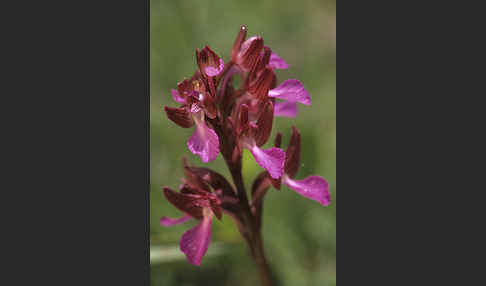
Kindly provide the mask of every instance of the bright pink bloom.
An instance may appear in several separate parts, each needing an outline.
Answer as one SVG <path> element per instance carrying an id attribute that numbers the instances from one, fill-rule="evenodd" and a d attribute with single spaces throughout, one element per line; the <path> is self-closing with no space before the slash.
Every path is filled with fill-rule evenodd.
<path id="1" fill-rule="evenodd" d="M 205 163 L 216 159 L 219 152 L 219 138 L 215 131 L 207 125 L 205 118 L 207 116 L 215 118 L 215 111 L 214 100 L 211 94 L 207 90 L 204 83 L 205 81 L 197 74 L 190 80 L 185 80 L 178 84 L 178 90 L 171 89 L 172 96 L 176 102 L 183 104 L 180 108 L 165 107 L 168 118 L 183 128 L 191 128 L 195 123 L 196 127 L 192 135 L 187 142 L 188 147 L 191 152 L 200 156 L 201 160 Z M 206 63 L 201 64 L 207 68 Z"/>
<path id="2" fill-rule="evenodd" d="M 185 232 L 182 237 L 180 243 L 180 250 L 185 253 L 188 260 L 191 264 L 200 266 L 202 258 L 205 254 L 209 246 L 211 233 L 211 226 L 213 215 L 215 214 L 220 217 L 221 213 L 220 202 L 216 195 L 204 190 L 194 189 L 188 185 L 184 185 L 179 193 L 165 187 L 163 192 L 168 201 L 172 203 L 176 207 L 186 213 L 183 217 L 176 219 L 174 218 L 162 217 L 160 223 L 164 226 L 170 226 L 183 223 L 192 218 L 200 220 L 199 224 Z"/>

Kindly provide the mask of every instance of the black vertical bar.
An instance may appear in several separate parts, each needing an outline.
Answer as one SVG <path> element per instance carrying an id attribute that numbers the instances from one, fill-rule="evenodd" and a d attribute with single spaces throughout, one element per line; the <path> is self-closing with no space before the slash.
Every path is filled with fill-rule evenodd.
<path id="1" fill-rule="evenodd" d="M 2 218 L 7 218 L 8 223 L 2 223 L 3 242 L 2 257 L 8 266 L 2 271 L 0 285 L 25 285 L 36 284 L 59 285 L 149 285 L 149 53 L 149 0 L 109 1 L 78 1 L 10 2 L 2 10 L 6 15 L 2 19 L 10 27 L 1 35 L 4 50 L 2 88 L 2 122 L 9 128 L 2 128 L 3 158 L 2 182 L 10 186 L 2 186 L 2 194 L 9 198 L 0 198 Z M 30 278 L 34 283 L 23 282 Z"/>

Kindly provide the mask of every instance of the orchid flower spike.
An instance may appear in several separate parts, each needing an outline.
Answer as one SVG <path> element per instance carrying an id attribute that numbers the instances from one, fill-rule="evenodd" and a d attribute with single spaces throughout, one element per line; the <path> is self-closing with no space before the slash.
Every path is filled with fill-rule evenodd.
<path id="1" fill-rule="evenodd" d="M 230 61 L 226 63 L 208 46 L 196 51 L 197 69 L 192 77 L 179 82 L 176 89 L 171 90 L 172 97 L 179 107 L 164 107 L 167 117 L 182 128 L 195 128 L 187 143 L 189 151 L 199 156 L 204 163 L 215 160 L 220 152 L 228 166 L 234 181 L 233 186 L 220 174 L 208 168 L 190 166 L 183 159 L 184 176 L 178 192 L 164 186 L 163 193 L 166 199 L 185 214 L 178 218 L 162 217 L 160 221 L 161 226 L 170 226 L 184 223 L 191 219 L 200 222 L 185 232 L 180 241 L 180 248 L 191 264 L 200 265 L 209 247 L 213 217 L 221 219 L 223 212 L 234 219 L 240 232 L 249 244 L 251 249 L 255 249 L 253 235 L 260 235 L 263 196 L 272 185 L 279 190 L 283 183 L 299 194 L 327 207 L 331 200 L 327 181 L 321 177 L 314 175 L 301 180 L 295 179 L 300 163 L 300 132 L 293 126 L 290 142 L 285 152 L 280 148 L 282 136 L 278 132 L 274 147 L 263 149 L 271 134 L 275 116 L 293 117 L 297 116 L 297 103 L 311 105 L 310 95 L 298 79 L 286 79 L 278 85 L 275 69 L 285 69 L 290 66 L 269 47 L 264 45 L 262 37 L 254 36 L 247 39 L 247 29 L 242 25 L 234 42 Z M 253 182 L 251 203 L 247 197 L 241 173 L 243 149 L 249 150 L 257 163 L 265 170 Z M 233 81 L 234 76 L 241 77 L 240 85 L 236 87 Z"/>

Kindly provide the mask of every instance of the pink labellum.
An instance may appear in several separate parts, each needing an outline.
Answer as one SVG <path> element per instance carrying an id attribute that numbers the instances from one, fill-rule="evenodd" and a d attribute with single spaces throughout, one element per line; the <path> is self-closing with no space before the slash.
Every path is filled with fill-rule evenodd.
<path id="1" fill-rule="evenodd" d="M 289 65 L 279 56 L 276 53 L 272 52 L 270 57 L 269 66 L 274 69 L 285 69 L 289 68 Z"/>
<path id="2" fill-rule="evenodd" d="M 266 150 L 258 148 L 255 144 L 250 150 L 254 157 L 257 163 L 262 167 L 267 170 L 271 177 L 276 179 L 282 176 L 284 168 L 285 156 L 285 152 L 278 148 L 274 147 Z"/>
<path id="3" fill-rule="evenodd" d="M 288 101 L 280 102 L 276 101 L 274 105 L 274 116 L 284 117 L 288 117 L 292 118 L 297 116 L 298 113 L 297 104 L 296 102 L 292 102 Z"/>
<path id="4" fill-rule="evenodd" d="M 213 129 L 209 128 L 204 121 L 196 122 L 196 127 L 192 135 L 187 143 L 190 151 L 194 154 L 198 154 L 201 158 L 202 162 L 206 163 L 215 159 L 219 152 L 219 141 L 218 137 L 216 133 Z"/>
<path id="5" fill-rule="evenodd" d="M 324 206 L 328 206 L 331 200 L 328 183 L 326 180 L 319 176 L 310 176 L 302 180 L 291 180 L 288 176 L 284 176 L 282 182 L 290 188 L 301 195 L 307 198 L 318 202 Z"/>
<path id="6" fill-rule="evenodd" d="M 207 215 L 209 216 L 204 216 L 200 223 L 196 226 L 190 229 L 184 233 L 181 239 L 180 244 L 180 250 L 184 252 L 189 262 L 194 265 L 200 266 L 202 258 L 205 254 L 209 246 L 210 241 L 211 231 L 212 215 Z"/>
<path id="7" fill-rule="evenodd" d="M 293 102 L 297 102 L 301 103 L 305 105 L 311 105 L 311 100 L 309 94 L 301 82 L 295 79 L 291 79 L 283 81 L 277 88 L 269 90 L 268 95 L 270 97 L 274 97 L 285 100 Z"/>

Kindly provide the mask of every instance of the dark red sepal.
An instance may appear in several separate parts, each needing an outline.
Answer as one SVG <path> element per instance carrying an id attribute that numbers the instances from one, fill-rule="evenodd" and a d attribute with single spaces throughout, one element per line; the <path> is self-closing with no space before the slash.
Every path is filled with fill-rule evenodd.
<path id="1" fill-rule="evenodd" d="M 177 208 L 182 211 L 190 215 L 201 220 L 203 216 L 203 212 L 201 207 L 197 205 L 198 198 L 194 195 L 188 194 L 184 194 L 176 192 L 167 187 L 164 187 L 163 190 L 164 195 L 169 202 Z"/>
<path id="2" fill-rule="evenodd" d="M 275 81 L 275 77 L 276 77 L 273 71 L 270 67 L 266 67 L 263 71 L 261 71 L 255 80 L 251 82 L 248 90 L 252 94 L 257 98 L 261 100 L 265 99 L 268 94 L 268 92 Z"/>
<path id="3" fill-rule="evenodd" d="M 261 55 L 262 50 L 264 45 L 263 39 L 260 37 L 254 37 L 247 40 L 242 44 L 239 55 L 236 62 L 246 71 L 252 70 L 257 63 Z"/>
<path id="4" fill-rule="evenodd" d="M 246 26 L 242 25 L 233 45 L 232 52 L 232 61 L 235 62 L 237 61 L 237 56 L 241 48 L 242 43 L 244 42 L 246 38 L 247 30 Z"/>
<path id="5" fill-rule="evenodd" d="M 189 171 L 203 180 L 208 184 L 215 190 L 222 190 L 224 196 L 232 196 L 234 197 L 236 193 L 231 185 L 224 176 L 208 168 L 192 167 L 187 166 L 187 170 Z"/>
<path id="6" fill-rule="evenodd" d="M 273 124 L 274 112 L 273 103 L 269 100 L 267 100 L 261 112 L 257 122 L 257 128 L 255 134 L 253 134 L 256 143 L 258 147 L 264 145 L 268 140 L 271 134 Z"/>
<path id="7" fill-rule="evenodd" d="M 239 135 L 243 134 L 244 133 L 248 130 L 249 126 L 249 120 L 248 109 L 248 105 L 246 104 L 240 104 L 239 107 L 239 115 L 237 123 L 236 134 Z"/>
<path id="8" fill-rule="evenodd" d="M 221 72 L 223 68 L 222 63 L 219 56 L 213 51 L 212 51 L 210 47 L 206 45 L 202 50 L 196 49 L 196 55 L 197 61 L 201 74 L 207 77 L 212 77 L 217 75 Z M 208 73 L 208 69 L 212 69 L 212 73 Z"/>
<path id="9" fill-rule="evenodd" d="M 264 171 L 259 174 L 255 179 L 252 185 L 252 204 L 253 204 L 262 199 L 265 193 L 271 185 L 270 181 L 267 179 L 270 178 L 270 177 L 266 171 Z"/>
<path id="10" fill-rule="evenodd" d="M 266 46 L 264 46 L 264 51 L 258 59 L 257 62 L 252 68 L 249 75 L 253 81 L 261 72 L 262 72 L 269 63 L 271 55 L 271 51 L 272 52 L 270 48 Z"/>
<path id="11" fill-rule="evenodd" d="M 178 83 L 177 86 L 178 91 L 180 96 L 187 99 L 187 98 L 192 97 L 194 90 L 192 80 L 187 80 L 189 79 L 184 78 L 184 80 Z"/>
<path id="12" fill-rule="evenodd" d="M 199 175 L 192 170 L 187 164 L 187 160 L 184 156 L 183 161 L 183 166 L 186 179 L 188 184 L 194 188 L 196 188 L 209 192 L 211 191 L 205 180 Z"/>
<path id="13" fill-rule="evenodd" d="M 166 106 L 165 105 L 164 109 L 169 119 L 178 125 L 184 128 L 189 128 L 193 126 L 194 125 L 194 121 L 190 114 L 186 109 L 185 107 L 178 108 L 174 108 Z"/>
<path id="14" fill-rule="evenodd" d="M 300 162 L 301 137 L 300 133 L 295 126 L 292 126 L 291 131 L 291 136 L 289 144 L 286 151 L 285 169 L 285 173 L 291 178 L 292 178 L 296 175 L 299 168 Z"/>
<path id="15" fill-rule="evenodd" d="M 208 117 L 212 119 L 216 118 L 217 114 L 217 112 L 215 100 L 209 93 L 206 93 L 205 95 L 202 103 L 205 111 L 205 113 Z"/>

